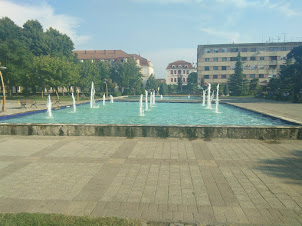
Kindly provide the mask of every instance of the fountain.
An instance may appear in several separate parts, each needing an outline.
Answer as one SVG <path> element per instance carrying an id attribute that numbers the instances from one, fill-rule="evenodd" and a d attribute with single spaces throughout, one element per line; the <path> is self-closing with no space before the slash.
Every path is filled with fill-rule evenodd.
<path id="1" fill-rule="evenodd" d="M 163 95 L 160 96 L 161 100 L 163 99 Z"/>
<path id="2" fill-rule="evenodd" d="M 153 97 L 153 94 L 151 90 L 150 97 L 150 108 L 154 107 L 153 106 L 153 99 L 152 101 Z"/>
<path id="3" fill-rule="evenodd" d="M 75 114 L 76 110 L 76 104 L 74 94 L 72 93 L 73 107 L 73 111 Z"/>
<path id="4" fill-rule="evenodd" d="M 154 107 L 155 105 L 155 90 L 153 93 L 153 98 L 152 99 Z"/>
<path id="5" fill-rule="evenodd" d="M 91 90 L 90 104 L 90 108 L 97 108 L 100 106 L 96 106 L 94 96 L 95 98 L 95 93 L 94 84 L 92 81 Z"/>
<path id="6" fill-rule="evenodd" d="M 145 90 L 145 111 L 148 111 L 148 92 L 149 91 Z"/>
<path id="7" fill-rule="evenodd" d="M 207 91 L 203 90 L 203 99 L 202 106 L 205 106 L 205 96 L 206 92 Z"/>
<path id="8" fill-rule="evenodd" d="M 114 103 L 113 98 L 112 94 L 111 96 L 110 94 L 110 103 Z"/>
<path id="9" fill-rule="evenodd" d="M 143 94 L 141 94 L 139 104 L 139 109 L 140 113 L 139 116 L 144 116 L 143 103 Z"/>
<path id="10" fill-rule="evenodd" d="M 188 99 L 190 99 L 190 93 L 188 96 Z"/>
<path id="11" fill-rule="evenodd" d="M 219 101 L 219 96 L 218 98 L 219 94 L 219 83 L 217 86 L 216 99 L 216 111 L 214 112 L 219 113 L 221 113 L 218 111 Z"/>
<path id="12" fill-rule="evenodd" d="M 47 108 L 48 118 L 53 118 L 52 113 L 52 104 L 51 100 L 50 95 L 48 95 L 47 104 L 46 103 Z"/>
<path id="13" fill-rule="evenodd" d="M 106 103 L 106 98 L 105 100 L 106 96 L 107 95 L 103 94 L 103 105 L 107 104 Z"/>
<path id="14" fill-rule="evenodd" d="M 211 102 L 211 85 L 209 82 L 208 88 L 207 103 L 207 109 L 212 109 Z"/>
<path id="15" fill-rule="evenodd" d="M 212 92 L 211 99 L 211 103 L 214 99 L 215 95 L 214 89 Z"/>

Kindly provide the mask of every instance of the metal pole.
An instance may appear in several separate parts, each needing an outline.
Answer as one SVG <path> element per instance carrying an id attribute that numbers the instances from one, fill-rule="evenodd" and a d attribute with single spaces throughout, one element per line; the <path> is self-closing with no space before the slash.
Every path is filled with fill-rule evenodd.
<path id="1" fill-rule="evenodd" d="M 5 112 L 6 110 L 5 104 L 6 104 L 5 88 L 5 87 L 2 74 L 0 70 L 0 75 L 2 84 L 3 94 L 3 99 L 2 112 Z"/>

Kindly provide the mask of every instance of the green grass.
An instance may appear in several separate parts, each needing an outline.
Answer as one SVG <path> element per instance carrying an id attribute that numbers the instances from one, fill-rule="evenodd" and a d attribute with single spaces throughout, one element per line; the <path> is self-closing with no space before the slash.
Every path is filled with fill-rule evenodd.
<path id="1" fill-rule="evenodd" d="M 97 218 L 82 216 L 84 217 L 76 216 L 70 216 L 59 214 L 50 214 L 28 213 L 7 213 L 3 214 L 0 214 L 0 225 L 8 226 L 23 225 L 39 226 L 48 225 L 86 225 L 106 225 L 113 226 L 118 225 L 133 226 L 137 226 L 143 224 L 139 220 L 125 219 L 114 217 L 109 217 Z"/>

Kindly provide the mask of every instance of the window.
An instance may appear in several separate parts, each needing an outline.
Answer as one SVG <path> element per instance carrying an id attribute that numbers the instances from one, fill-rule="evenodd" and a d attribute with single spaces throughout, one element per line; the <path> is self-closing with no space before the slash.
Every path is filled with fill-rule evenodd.
<path id="1" fill-rule="evenodd" d="M 183 70 L 183 74 L 185 74 L 185 70 Z"/>
<path id="2" fill-rule="evenodd" d="M 174 74 L 177 74 L 176 70 L 174 70 Z"/>
<path id="3" fill-rule="evenodd" d="M 205 71 L 209 71 L 209 66 L 206 66 L 204 67 Z"/>
<path id="4" fill-rule="evenodd" d="M 178 70 L 178 74 L 181 74 L 181 70 Z"/>
<path id="5" fill-rule="evenodd" d="M 227 61 L 227 58 L 226 57 L 222 57 L 222 61 Z"/>
<path id="6" fill-rule="evenodd" d="M 205 49 L 204 52 L 206 53 L 210 53 L 210 49 Z"/>
<path id="7" fill-rule="evenodd" d="M 246 78 L 246 75 L 243 74 L 243 78 Z"/>
<path id="8" fill-rule="evenodd" d="M 286 51 L 287 50 L 286 47 L 281 47 L 280 50 L 282 51 Z"/>
<path id="9" fill-rule="evenodd" d="M 214 49 L 213 52 L 215 53 L 219 53 L 219 50 L 218 49 Z"/>
<path id="10" fill-rule="evenodd" d="M 213 79 L 218 79 L 218 75 L 213 75 Z"/>
<path id="11" fill-rule="evenodd" d="M 222 48 L 221 51 L 222 53 L 226 53 L 227 52 L 227 48 Z"/>
<path id="12" fill-rule="evenodd" d="M 286 60 L 286 56 L 282 56 L 281 55 L 280 60 Z"/>
<path id="13" fill-rule="evenodd" d="M 189 70 L 186 70 L 186 74 L 189 74 Z"/>
<path id="14" fill-rule="evenodd" d="M 232 48 L 231 47 L 230 52 L 238 52 L 238 48 Z"/>
<path id="15" fill-rule="evenodd" d="M 205 62 L 209 62 L 210 60 L 210 58 L 205 58 Z"/>
<path id="16" fill-rule="evenodd" d="M 277 60 L 277 56 L 270 56 L 270 60 Z"/>
<path id="17" fill-rule="evenodd" d="M 243 70 L 247 70 L 247 66 L 245 65 L 241 68 L 243 68 Z"/>
<path id="18" fill-rule="evenodd" d="M 260 57 L 260 61 L 264 61 L 265 57 Z"/>
<path id="19" fill-rule="evenodd" d="M 269 51 L 278 51 L 278 47 L 271 47 L 270 46 Z"/>
<path id="20" fill-rule="evenodd" d="M 218 58 L 213 58 L 213 62 L 218 62 Z"/>
<path id="21" fill-rule="evenodd" d="M 221 70 L 227 70 L 227 67 L 226 66 L 222 66 Z"/>
<path id="22" fill-rule="evenodd" d="M 250 61 L 255 61 L 256 59 L 256 57 L 250 57 Z"/>
<path id="23" fill-rule="evenodd" d="M 221 75 L 221 79 L 226 79 L 226 75 Z"/>
<path id="24" fill-rule="evenodd" d="M 171 78 L 171 82 L 173 82 L 173 78 Z"/>
<path id="25" fill-rule="evenodd" d="M 175 65 L 172 65 L 172 68 L 175 68 Z"/>
<path id="26" fill-rule="evenodd" d="M 171 70 L 171 74 L 173 74 L 173 70 Z"/>
<path id="27" fill-rule="evenodd" d="M 276 65 L 269 65 L 269 69 L 276 69 Z"/>
<path id="28" fill-rule="evenodd" d="M 251 74 L 250 73 L 249 78 L 255 78 L 255 74 Z"/>
<path id="29" fill-rule="evenodd" d="M 276 76 L 276 74 L 269 74 L 268 77 L 271 78 L 275 78 Z"/>
<path id="30" fill-rule="evenodd" d="M 259 65 L 258 68 L 260 69 L 264 69 L 264 65 Z"/>
<path id="31" fill-rule="evenodd" d="M 233 70 L 235 69 L 235 66 L 230 66 L 230 69 Z"/>
<path id="32" fill-rule="evenodd" d="M 218 70 L 218 66 L 213 66 L 213 70 Z"/>
<path id="33" fill-rule="evenodd" d="M 188 68 L 188 65 L 185 65 L 184 68 Z"/>
<path id="34" fill-rule="evenodd" d="M 256 48 L 251 48 L 251 52 L 256 52 Z"/>
<path id="35" fill-rule="evenodd" d="M 265 49 L 266 48 L 263 47 L 259 48 L 259 51 L 265 51 Z"/>
<path id="36" fill-rule="evenodd" d="M 186 80 L 187 79 L 183 78 L 183 82 L 186 82 Z"/>
<path id="37" fill-rule="evenodd" d="M 259 74 L 259 78 L 264 78 L 264 74 Z"/>
<path id="38" fill-rule="evenodd" d="M 204 79 L 209 79 L 209 75 L 204 75 Z"/>
<path id="39" fill-rule="evenodd" d="M 178 68 L 182 68 L 182 66 L 180 65 L 178 65 Z"/>
<path id="40" fill-rule="evenodd" d="M 247 52 L 247 48 L 242 48 L 241 52 L 242 51 L 243 52 Z"/>
<path id="41" fill-rule="evenodd" d="M 174 82 L 176 82 L 176 78 L 174 78 Z"/>
<path id="42" fill-rule="evenodd" d="M 251 65 L 250 68 L 250 70 L 255 70 L 256 68 L 256 66 L 255 65 Z"/>
<path id="43" fill-rule="evenodd" d="M 241 57 L 242 62 L 243 61 L 247 61 L 247 57 Z"/>
<path id="44" fill-rule="evenodd" d="M 238 59 L 235 57 L 230 57 L 230 61 L 236 61 Z"/>

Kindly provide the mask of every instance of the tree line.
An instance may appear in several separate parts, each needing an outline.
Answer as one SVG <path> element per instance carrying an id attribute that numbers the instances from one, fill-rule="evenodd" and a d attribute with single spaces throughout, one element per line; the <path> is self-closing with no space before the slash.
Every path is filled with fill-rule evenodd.
<path id="1" fill-rule="evenodd" d="M 78 87 L 83 91 L 89 88 L 93 80 L 96 86 L 101 90 L 113 90 L 116 85 L 124 92 L 138 94 L 144 91 L 144 86 L 142 82 L 142 75 L 139 68 L 133 59 L 128 59 L 126 63 L 117 62 L 113 64 L 106 62 L 93 62 L 89 60 L 83 62 L 79 62 L 76 55 L 73 54 L 74 44 L 68 36 L 51 27 L 45 31 L 39 21 L 35 20 L 29 20 L 21 27 L 17 26 L 9 17 L 0 18 L 0 61 L 2 65 L 8 67 L 3 72 L 4 81 L 10 95 L 12 87 L 22 86 L 25 92 L 30 90 L 34 93 L 47 89 L 52 88 L 57 91 L 59 87 L 71 88 L 71 86 Z"/>

